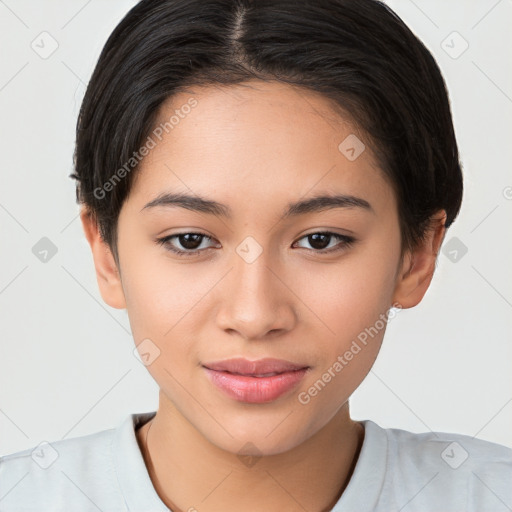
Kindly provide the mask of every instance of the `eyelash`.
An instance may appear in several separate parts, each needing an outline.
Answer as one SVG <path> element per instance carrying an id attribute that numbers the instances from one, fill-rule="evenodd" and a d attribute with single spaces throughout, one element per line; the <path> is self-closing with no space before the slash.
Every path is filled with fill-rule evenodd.
<path id="1" fill-rule="evenodd" d="M 179 233 L 156 239 L 157 244 L 164 246 L 169 251 L 181 257 L 190 257 L 199 256 L 199 253 L 208 249 L 199 249 L 184 251 L 175 248 L 169 243 L 171 239 L 190 234 L 191 235 L 197 235 L 204 237 L 201 241 L 205 238 L 212 240 L 207 234 L 199 232 L 185 232 L 183 233 Z M 313 235 L 319 234 L 337 238 L 343 242 L 333 248 L 316 250 L 314 249 L 305 249 L 314 253 L 323 254 L 328 254 L 340 251 L 350 247 L 356 242 L 356 238 L 349 236 L 327 231 L 321 231 L 309 233 L 297 240 L 298 241 Z"/>

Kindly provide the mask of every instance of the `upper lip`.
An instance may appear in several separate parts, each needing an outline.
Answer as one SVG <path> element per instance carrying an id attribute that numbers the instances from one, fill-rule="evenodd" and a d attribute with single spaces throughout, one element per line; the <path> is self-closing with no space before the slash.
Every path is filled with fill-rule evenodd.
<path id="1" fill-rule="evenodd" d="M 203 366 L 211 370 L 218 371 L 223 371 L 236 374 L 245 375 L 277 374 L 287 372 L 299 370 L 307 368 L 306 366 L 279 359 L 266 358 L 252 361 L 242 358 L 235 358 L 231 359 L 218 361 L 203 364 Z"/>

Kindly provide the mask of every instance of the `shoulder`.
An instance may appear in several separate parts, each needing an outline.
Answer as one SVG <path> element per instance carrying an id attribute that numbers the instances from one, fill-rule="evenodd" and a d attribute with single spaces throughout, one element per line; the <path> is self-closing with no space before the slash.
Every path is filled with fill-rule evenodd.
<path id="1" fill-rule="evenodd" d="M 114 501 L 109 499 L 102 491 L 117 486 L 112 454 L 115 429 L 109 429 L 84 436 L 49 442 L 43 442 L 34 447 L 0 457 L 0 507 L 1 511 L 60 510 L 65 503 L 75 503 L 80 510 L 92 510 L 101 504 L 113 507 L 109 510 L 122 510 L 115 507 Z"/>
<path id="2" fill-rule="evenodd" d="M 466 435 L 454 433 L 436 432 L 415 433 L 395 428 L 383 429 L 387 437 L 389 454 L 397 468 L 401 466 L 419 468 L 442 468 L 447 467 L 453 470 L 453 475 L 457 474 L 454 470 L 463 469 L 460 473 L 481 469 L 500 468 L 504 470 L 512 471 L 512 449 L 505 446 Z"/>
<path id="3" fill-rule="evenodd" d="M 512 505 L 512 449 L 502 445 L 461 434 L 440 432 L 415 433 L 399 429 L 382 429 L 387 441 L 386 473 L 393 477 L 386 480 L 388 491 L 397 497 L 397 504 L 408 502 L 408 510 L 421 510 L 433 505 L 440 506 L 444 503 L 445 510 L 509 510 Z M 381 429 L 377 425 L 373 424 L 374 428 Z"/>

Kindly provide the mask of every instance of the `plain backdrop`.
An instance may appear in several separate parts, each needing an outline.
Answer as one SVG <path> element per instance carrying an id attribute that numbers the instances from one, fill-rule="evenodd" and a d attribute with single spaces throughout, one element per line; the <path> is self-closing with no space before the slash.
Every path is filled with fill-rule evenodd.
<path id="1" fill-rule="evenodd" d="M 71 179 L 76 117 L 92 70 L 108 36 L 135 1 L 122 0 L 1 0 L 0 5 L 0 112 L 1 144 L 0 179 L 0 454 L 12 453 L 48 441 L 80 436 L 117 426 L 128 413 L 157 410 L 159 388 L 133 353 L 134 345 L 126 311 L 107 307 L 99 293 L 91 253 L 82 231 L 75 196 L 75 182 Z M 354 419 L 371 419 L 384 427 L 394 427 L 419 432 L 432 430 L 465 434 L 512 446 L 512 265 L 512 175 L 510 171 L 512 112 L 512 1 L 394 0 L 390 4 L 436 57 L 448 85 L 465 178 L 464 202 L 459 217 L 448 231 L 431 287 L 420 305 L 401 312 L 390 322 L 377 363 L 350 401 Z M 38 243 L 53 247 L 46 263 L 37 258 Z M 42 46 L 53 53 L 41 57 Z"/>

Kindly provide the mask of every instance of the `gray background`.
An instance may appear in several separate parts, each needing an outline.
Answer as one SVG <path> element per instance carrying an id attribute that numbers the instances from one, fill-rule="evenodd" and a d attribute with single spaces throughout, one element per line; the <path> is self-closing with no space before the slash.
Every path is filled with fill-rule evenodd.
<path id="1" fill-rule="evenodd" d="M 133 352 L 134 345 L 126 312 L 104 305 L 98 290 L 91 253 L 82 231 L 75 199 L 75 184 L 70 178 L 76 119 L 85 88 L 105 40 L 135 1 L 69 0 L 0 0 L 0 46 L 3 50 L 0 72 L 1 145 L 0 218 L 1 249 L 0 284 L 0 454 L 6 454 L 53 440 L 78 436 L 117 426 L 127 414 L 157 409 L 158 387 Z M 512 280 L 510 227 L 512 218 L 511 132 L 512 110 L 511 35 L 512 1 L 394 0 L 389 3 L 433 53 L 444 74 L 451 97 L 455 125 L 465 174 L 465 196 L 460 216 L 448 232 L 433 282 L 420 306 L 400 312 L 389 325 L 378 361 L 351 401 L 353 418 L 371 419 L 383 426 L 420 432 L 429 430 L 461 433 L 512 446 L 512 342 Z M 46 236 L 58 251 L 43 263 L 32 250 Z M 54 44 L 59 47 L 50 55 L 39 56 Z"/>

